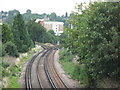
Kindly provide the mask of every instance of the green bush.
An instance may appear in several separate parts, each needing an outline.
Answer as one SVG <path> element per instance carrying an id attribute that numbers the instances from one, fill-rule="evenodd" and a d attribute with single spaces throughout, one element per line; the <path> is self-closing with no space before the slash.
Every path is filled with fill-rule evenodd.
<path id="1" fill-rule="evenodd" d="M 14 57 L 18 57 L 19 55 L 16 47 L 15 44 L 12 43 L 12 42 L 8 42 L 4 44 L 5 50 L 7 54 Z"/>
<path id="2" fill-rule="evenodd" d="M 88 68 L 83 64 L 78 64 L 76 65 L 75 66 L 74 71 L 72 77 L 73 78 L 78 79 L 76 80 L 80 80 L 80 84 L 82 84 L 86 87 L 89 87 L 90 85 L 90 77 L 88 73 Z"/>
<path id="3" fill-rule="evenodd" d="M 1 51 L 3 52 L 0 53 L 1 55 L 0 56 L 5 56 L 6 54 L 4 45 L 2 45 L 2 50 Z"/>
<path id="4" fill-rule="evenodd" d="M 22 48 L 23 52 L 26 52 L 30 49 L 26 46 L 28 45 L 23 45 L 23 50 Z"/>
<path id="5" fill-rule="evenodd" d="M 75 55 L 79 56 L 79 62 L 81 67 L 83 68 L 83 70 L 82 71 L 80 67 L 80 72 L 84 73 L 82 76 L 80 73 L 80 77 L 87 77 L 87 74 L 85 74 L 85 68 L 86 67 L 90 67 L 86 71 L 90 76 L 92 79 L 93 84 L 96 84 L 96 80 L 100 79 L 104 77 L 109 77 L 115 79 L 120 79 L 120 62 L 119 58 L 120 52 L 119 54 L 120 44 L 119 46 L 120 38 L 120 30 L 119 20 L 120 22 L 118 15 L 119 17 L 118 9 L 119 11 L 119 5 L 120 3 L 111 3 L 113 2 L 107 3 L 100 2 L 90 3 L 89 7 L 84 7 L 87 9 L 83 9 L 83 6 L 85 6 L 81 4 L 77 6 L 77 12 L 73 13 L 73 15 L 69 21 L 69 25 L 70 24 L 74 27 L 72 28 L 68 27 L 65 29 L 65 33 L 66 37 L 62 39 L 64 40 L 63 44 L 64 48 L 66 48 L 74 54 L 77 54 Z M 81 66 L 81 63 L 85 65 L 86 66 L 84 67 Z M 80 78 L 83 79 L 85 78 Z"/>
<path id="6" fill-rule="evenodd" d="M 5 51 L 4 44 L 3 46 L 1 40 L 0 42 L 0 57 L 4 56 L 5 55 Z"/>
<path id="7" fill-rule="evenodd" d="M 3 61 L 2 64 L 2 76 L 5 77 L 10 75 L 7 69 L 10 65 L 9 64 L 9 63 Z"/>

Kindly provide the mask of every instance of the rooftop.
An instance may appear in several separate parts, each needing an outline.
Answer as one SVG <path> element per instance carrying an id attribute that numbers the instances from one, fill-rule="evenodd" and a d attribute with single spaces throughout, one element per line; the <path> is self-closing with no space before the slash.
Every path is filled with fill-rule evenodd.
<path id="1" fill-rule="evenodd" d="M 46 21 L 43 23 L 48 24 L 65 24 L 63 22 L 59 22 L 53 21 Z"/>

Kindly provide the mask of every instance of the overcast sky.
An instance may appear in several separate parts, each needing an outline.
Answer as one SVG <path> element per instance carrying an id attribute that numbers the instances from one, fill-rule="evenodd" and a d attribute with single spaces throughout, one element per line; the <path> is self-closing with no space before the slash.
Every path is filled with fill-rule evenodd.
<path id="1" fill-rule="evenodd" d="M 27 9 L 29 9 L 33 12 L 31 13 L 37 13 L 41 14 L 44 13 L 51 14 L 49 13 L 54 12 L 58 15 L 62 15 L 66 13 L 65 12 L 71 13 L 69 12 L 73 11 L 74 11 L 74 10 L 76 3 L 79 3 L 84 2 L 89 3 L 90 0 L 0 0 L 0 11 L 6 11 L 15 9 L 20 11 L 21 13 L 25 13 Z"/>

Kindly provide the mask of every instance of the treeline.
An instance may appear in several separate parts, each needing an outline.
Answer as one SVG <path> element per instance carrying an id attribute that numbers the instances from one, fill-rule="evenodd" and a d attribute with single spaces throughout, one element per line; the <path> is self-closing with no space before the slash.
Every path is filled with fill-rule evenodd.
<path id="1" fill-rule="evenodd" d="M 56 21 L 65 22 L 65 18 L 69 16 L 67 14 L 60 16 L 59 16 L 54 12 L 53 12 L 50 14 L 42 13 L 44 14 L 39 14 L 35 13 L 37 14 L 31 13 L 33 12 L 29 9 L 25 11 L 27 12 L 23 14 L 23 18 L 25 21 L 29 21 L 31 19 L 36 19 L 40 18 L 38 19 L 49 18 L 51 22 L 52 21 Z"/>
<path id="2" fill-rule="evenodd" d="M 23 16 L 18 12 L 14 18 L 13 23 L 9 25 L 10 24 L 4 23 L 2 25 L 2 42 L 0 44 L 2 44 L 2 51 L 1 56 L 4 56 L 6 54 L 17 57 L 20 55 L 17 53 L 23 53 L 29 51 L 33 46 L 34 48 L 34 43 L 37 42 L 46 43 L 50 43 L 55 44 L 57 41 L 56 37 L 57 38 L 54 34 L 54 31 L 50 30 L 52 31 L 47 32 L 45 28 L 38 23 L 35 22 L 35 20 L 30 20 L 29 22 L 25 23 L 24 19 L 23 21 Z"/>
<path id="3" fill-rule="evenodd" d="M 96 3 L 91 4 L 83 10 L 83 6 L 82 4 L 78 5 L 77 10 L 78 8 L 78 12 L 74 12 L 74 15 L 73 15 L 71 20 L 68 21 L 71 27 L 67 27 L 64 33 L 64 34 L 60 37 L 64 39 L 61 40 L 63 46 L 66 48 L 67 48 L 68 52 L 73 54 L 79 56 L 79 61 L 78 59 L 79 65 L 77 65 L 73 76 L 75 77 L 83 83 L 88 85 L 86 86 L 94 86 L 98 84 L 98 80 L 103 79 L 101 78 L 107 77 L 118 80 L 119 82 L 120 78 L 120 61 L 119 57 L 120 53 L 120 44 L 119 46 L 120 38 L 120 19 L 119 15 L 120 3 L 116 3 L 108 2 L 110 3 L 105 3 L 99 2 L 101 3 L 94 2 Z"/>
<path id="4" fill-rule="evenodd" d="M 73 14 L 68 15 L 67 11 L 65 14 L 66 15 L 59 16 L 55 13 L 53 12 L 50 14 L 42 13 L 44 14 L 32 13 L 32 11 L 28 9 L 27 11 L 26 9 L 26 13 L 22 14 L 23 16 L 23 20 L 26 22 L 30 21 L 32 19 L 38 19 L 49 18 L 50 21 L 55 21 L 64 22 L 65 24 L 66 20 L 67 19 L 68 19 L 70 15 L 71 15 Z M 20 12 L 17 10 L 11 10 L 7 12 L 1 11 L 0 14 L 1 17 L 0 18 L 1 19 L 9 24 L 11 24 L 12 21 L 13 23 L 14 18 L 17 14 L 18 13 Z"/>

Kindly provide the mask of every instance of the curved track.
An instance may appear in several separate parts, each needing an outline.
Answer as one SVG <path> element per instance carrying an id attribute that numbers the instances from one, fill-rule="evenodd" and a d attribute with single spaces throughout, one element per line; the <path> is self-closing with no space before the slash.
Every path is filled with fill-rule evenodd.
<path id="1" fill-rule="evenodd" d="M 54 55 L 56 51 L 57 50 L 52 50 L 49 54 L 47 58 L 46 56 L 45 65 L 45 70 L 50 83 L 53 88 L 63 88 L 66 89 L 64 88 L 68 89 L 67 85 L 66 85 L 58 74 L 54 66 Z"/>
<path id="2" fill-rule="evenodd" d="M 42 55 L 46 53 L 48 51 L 43 50 L 45 51 L 42 51 L 33 56 L 33 57 L 29 62 L 26 69 L 25 77 L 25 81 L 26 87 L 28 90 L 32 90 L 32 88 L 42 88 L 41 84 L 39 83 L 41 83 L 38 76 L 37 68 L 37 64 L 40 59 L 42 56 Z"/>
<path id="3" fill-rule="evenodd" d="M 51 49 L 47 49 L 49 50 L 44 50 L 40 52 L 33 56 L 33 57 L 29 62 L 26 69 L 25 79 L 26 89 L 31 90 L 34 88 L 42 88 L 40 89 L 49 88 L 53 88 L 55 89 L 60 88 L 64 88 L 68 89 L 66 85 L 62 80 L 56 71 L 55 67 L 54 66 L 54 55 L 56 51 L 57 50 Z"/>

